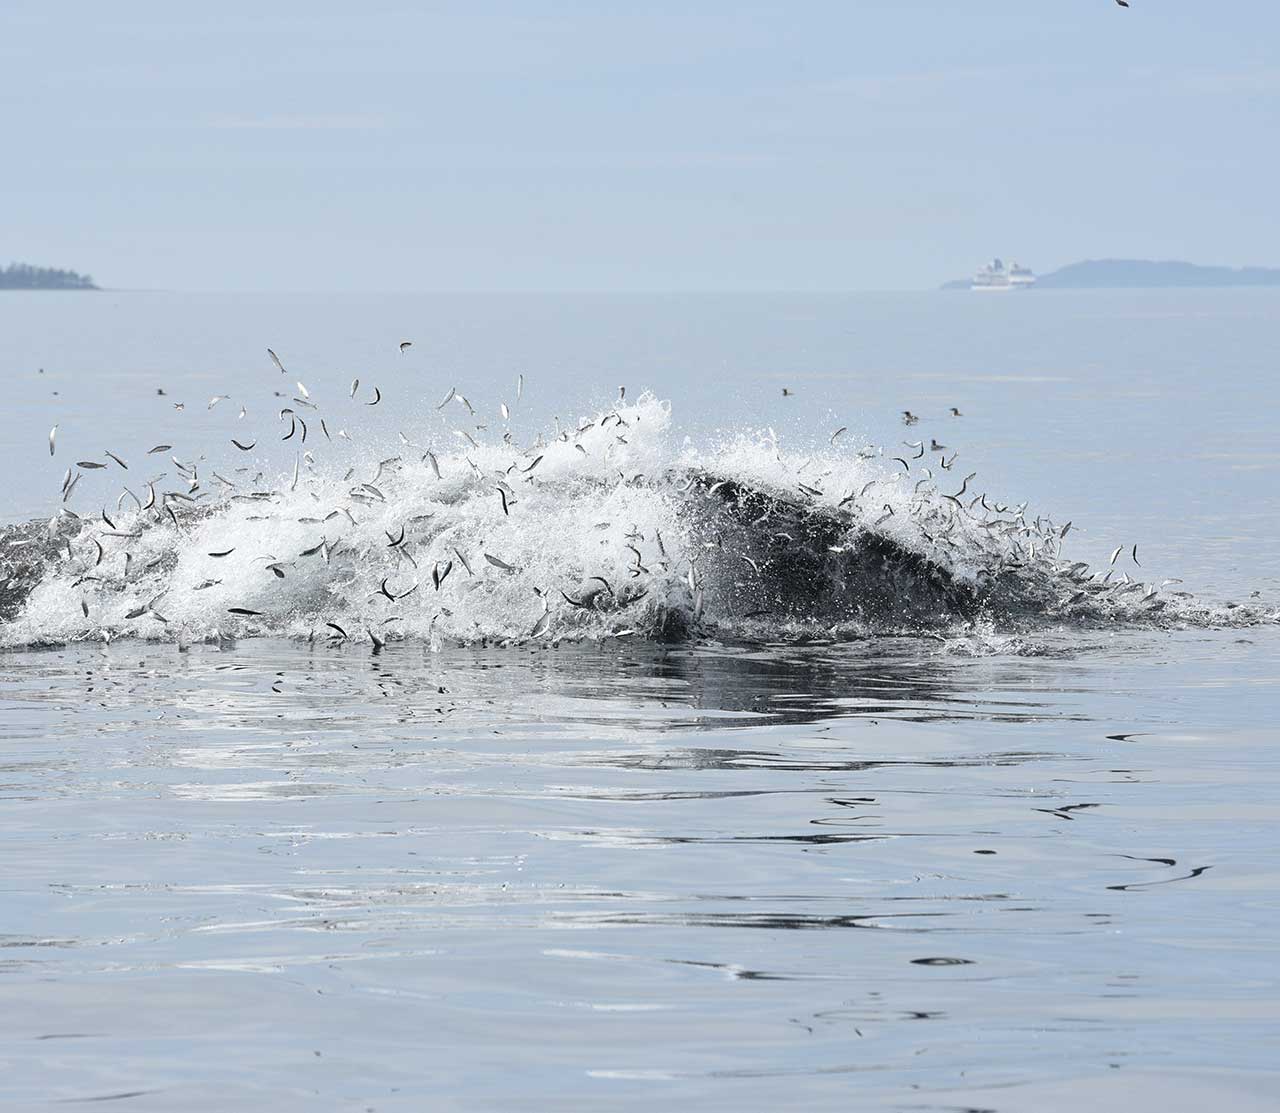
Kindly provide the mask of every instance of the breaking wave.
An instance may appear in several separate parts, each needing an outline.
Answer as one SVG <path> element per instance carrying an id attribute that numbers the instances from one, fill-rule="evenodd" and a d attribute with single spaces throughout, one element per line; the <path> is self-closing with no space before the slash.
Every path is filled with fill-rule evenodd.
<path id="1" fill-rule="evenodd" d="M 1099 572 L 1064 555 L 1070 526 L 992 500 L 944 458 L 921 444 L 888 451 L 837 440 L 813 456 L 784 451 L 770 430 L 742 433 L 709 450 L 674 441 L 669 405 L 646 395 L 524 444 L 474 423 L 450 435 L 450 450 L 402 433 L 391 456 L 330 436 L 316 414 L 286 406 L 281 425 L 304 437 L 283 476 L 237 464 L 250 457 L 232 448 L 224 461 L 167 459 L 166 472 L 91 517 L 63 507 L 53 518 L 0 531 L 0 644 L 15 646 L 128 636 L 182 641 L 258 635 L 431 643 L 622 637 L 665 639 L 704 637 L 751 642 L 896 634 L 1016 633 L 1056 626 L 1239 625 L 1262 618 L 1244 607 L 1213 607 L 1109 567 Z M 67 479 L 71 491 L 116 473 L 96 469 Z M 449 410 L 472 409 L 450 391 Z"/>

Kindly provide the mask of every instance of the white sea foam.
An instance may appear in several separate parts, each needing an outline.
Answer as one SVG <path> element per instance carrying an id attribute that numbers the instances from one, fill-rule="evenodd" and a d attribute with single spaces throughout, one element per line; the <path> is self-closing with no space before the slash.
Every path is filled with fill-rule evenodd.
<path id="1" fill-rule="evenodd" d="M 0 635 L 10 645 L 128 636 L 179 640 L 260 634 L 295 637 L 412 638 L 428 642 L 697 634 L 753 639 L 927 629 L 969 633 L 1034 622 L 1238 622 L 1258 616 L 1210 610 L 1145 584 L 1103 583 L 1065 558 L 1058 526 L 1021 509 L 972 502 L 980 489 L 938 469 L 936 455 L 887 466 L 881 453 L 852 442 L 812 455 L 785 451 L 769 430 L 731 435 L 714 445 L 674 444 L 667 404 L 647 395 L 520 445 L 473 424 L 447 451 L 410 434 L 382 451 L 319 439 L 312 418 L 310 443 L 285 474 L 257 475 L 230 459 L 198 463 L 195 482 L 172 473 L 158 485 L 156 506 L 112 511 L 113 530 L 101 521 L 58 517 L 49 524 L 58 546 Z"/>

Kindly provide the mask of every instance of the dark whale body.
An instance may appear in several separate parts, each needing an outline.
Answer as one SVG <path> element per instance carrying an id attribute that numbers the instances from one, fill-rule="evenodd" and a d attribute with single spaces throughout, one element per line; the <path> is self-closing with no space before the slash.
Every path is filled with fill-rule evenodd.
<path id="1" fill-rule="evenodd" d="M 707 611 L 720 615 L 829 625 L 850 624 L 874 632 L 914 633 L 946 628 L 984 616 L 1010 622 L 1044 612 L 1059 596 L 1040 570 L 1007 565 L 974 581 L 959 579 L 941 565 L 880 532 L 860 525 L 853 513 L 813 504 L 802 497 L 767 492 L 739 481 L 698 473 L 686 495 L 695 532 L 704 545 L 714 545 L 724 557 L 715 561 L 719 574 L 709 586 Z"/>

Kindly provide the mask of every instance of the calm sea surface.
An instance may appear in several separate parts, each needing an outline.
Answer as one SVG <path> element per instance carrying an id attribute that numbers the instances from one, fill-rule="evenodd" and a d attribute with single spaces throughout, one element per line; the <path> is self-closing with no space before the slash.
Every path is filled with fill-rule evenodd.
<path id="1" fill-rule="evenodd" d="M 15 1111 L 103 1101 L 120 1110 L 718 1109 L 1265 1110 L 1280 1108 L 1280 627 L 1265 618 L 1280 604 L 1280 290 L 822 296 L 329 296 L 5 293 L 1 296 L 0 523 L 55 514 L 67 463 L 117 453 L 145 486 L 148 448 L 164 442 L 188 459 L 247 435 L 272 439 L 296 381 L 349 407 L 331 421 L 374 461 L 420 436 L 451 386 L 491 416 L 524 376 L 520 438 L 649 390 L 672 403 L 672 444 L 713 445 L 768 426 L 791 452 L 823 451 L 838 427 L 853 445 L 937 439 L 998 498 L 1074 524 L 1063 552 L 1103 568 L 1118 545 L 1125 574 L 1248 608 L 1261 622 L 1091 629 L 1048 621 L 1034 633 L 965 628 L 940 637 L 658 644 L 638 639 L 506 645 L 317 643 L 266 636 L 212 644 L 130 639 L 0 651 L 0 1104 Z M 96 516 L 106 471 L 86 477 L 76 512 Z M 263 461 L 286 479 L 293 455 Z"/>

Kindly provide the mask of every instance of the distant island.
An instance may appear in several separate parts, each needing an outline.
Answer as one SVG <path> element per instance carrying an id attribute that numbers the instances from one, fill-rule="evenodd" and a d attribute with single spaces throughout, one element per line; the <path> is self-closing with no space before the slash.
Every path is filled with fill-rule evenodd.
<path id="1" fill-rule="evenodd" d="M 1280 268 L 1204 266 L 1181 261 L 1166 261 L 1106 259 L 1077 262 L 1036 278 L 1035 288 L 1065 289 L 1260 286 L 1280 286 Z M 943 284 L 941 290 L 971 289 L 972 279 L 961 279 Z"/>
<path id="2" fill-rule="evenodd" d="M 43 290 L 98 290 L 91 277 L 69 270 L 35 266 L 23 263 L 14 263 L 0 269 L 0 289 Z"/>

